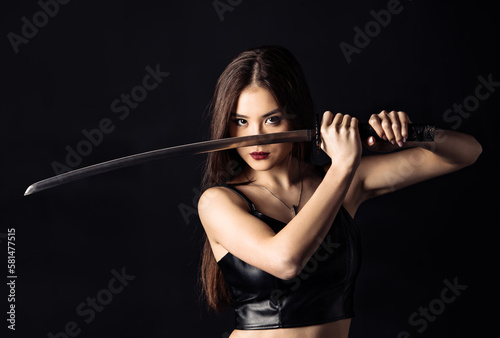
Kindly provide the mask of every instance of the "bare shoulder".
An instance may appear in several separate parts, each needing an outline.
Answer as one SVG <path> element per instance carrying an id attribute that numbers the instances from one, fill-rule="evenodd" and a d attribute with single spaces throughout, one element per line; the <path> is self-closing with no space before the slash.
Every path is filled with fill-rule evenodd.
<path id="1" fill-rule="evenodd" d="M 275 234 L 269 226 L 253 215 L 249 211 L 249 207 L 245 200 L 234 192 L 227 188 L 218 186 L 207 189 L 200 197 L 198 205 L 198 209 L 200 220 L 210 242 L 214 256 L 217 261 L 223 257 L 227 252 L 231 252 L 235 256 L 252 265 L 258 267 L 267 272 L 272 273 L 272 267 L 269 262 L 268 252 L 270 246 L 269 241 Z"/>
<path id="2" fill-rule="evenodd" d="M 201 219 L 202 214 L 209 214 L 213 212 L 218 212 L 218 210 L 223 210 L 229 207 L 232 209 L 236 207 L 237 208 L 241 208 L 243 210 L 248 210 L 248 207 L 245 201 L 239 196 L 228 188 L 221 186 L 215 186 L 205 190 L 199 199 L 198 204 L 198 210 Z"/>

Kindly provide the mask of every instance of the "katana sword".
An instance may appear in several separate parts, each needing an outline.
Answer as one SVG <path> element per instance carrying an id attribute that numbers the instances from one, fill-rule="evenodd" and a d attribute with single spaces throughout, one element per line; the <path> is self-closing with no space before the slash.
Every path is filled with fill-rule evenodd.
<path id="1" fill-rule="evenodd" d="M 82 179 L 102 173 L 139 164 L 156 160 L 171 158 L 184 155 L 193 155 L 250 146 L 280 143 L 312 141 L 315 141 L 319 151 L 320 141 L 320 132 L 317 123 L 315 129 L 306 129 L 239 137 L 233 137 L 199 142 L 160 149 L 127 156 L 92 165 L 57 175 L 34 183 L 28 187 L 23 196 L 25 196 L 70 182 Z M 429 142 L 434 140 L 434 133 L 435 127 L 431 125 L 419 124 L 409 124 L 408 127 L 409 136 L 406 141 Z M 376 133 L 369 124 L 359 123 L 359 130 L 362 138 L 366 138 L 372 136 L 380 140 Z"/>

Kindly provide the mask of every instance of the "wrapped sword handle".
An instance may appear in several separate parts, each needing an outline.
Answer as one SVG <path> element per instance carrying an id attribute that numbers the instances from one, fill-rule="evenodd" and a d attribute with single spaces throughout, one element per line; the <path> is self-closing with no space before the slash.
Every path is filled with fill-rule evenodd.
<path id="1" fill-rule="evenodd" d="M 430 124 L 416 123 L 408 124 L 408 134 L 407 141 L 414 142 L 433 142 L 436 128 L 435 125 Z M 370 124 L 366 123 L 359 123 L 358 126 L 361 138 L 365 139 L 372 136 L 378 141 L 382 140 L 377 134 Z M 315 126 L 315 141 L 318 155 L 320 152 L 321 139 L 320 130 L 320 116 L 316 113 Z"/>
<path id="2" fill-rule="evenodd" d="M 408 125 L 408 134 L 407 141 L 420 142 L 434 142 L 435 129 L 436 129 L 434 125 L 426 124 L 413 123 Z M 377 141 L 378 140 L 382 140 L 378 136 L 374 129 L 367 123 L 359 123 L 358 128 L 362 139 L 365 139 L 371 136 L 375 137 Z"/>
<path id="3" fill-rule="evenodd" d="M 423 123 L 408 123 L 408 136 L 406 141 L 419 142 L 433 142 L 436 129 L 435 125 Z M 361 138 L 365 139 L 371 136 L 375 137 L 376 140 L 381 140 L 377 133 L 369 123 L 361 122 L 358 125 L 359 133 Z M 316 113 L 316 118 L 314 122 L 314 129 L 316 133 L 316 146 L 319 148 L 321 144 L 321 140 L 320 125 L 321 120 L 320 116 Z"/>

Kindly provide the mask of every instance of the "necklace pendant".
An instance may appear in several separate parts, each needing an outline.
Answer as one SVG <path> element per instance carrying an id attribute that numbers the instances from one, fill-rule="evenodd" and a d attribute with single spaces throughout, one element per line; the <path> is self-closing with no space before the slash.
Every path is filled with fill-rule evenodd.
<path id="1" fill-rule="evenodd" d="M 293 205 L 292 204 L 292 208 L 293 216 L 296 216 L 297 212 L 297 206 Z"/>

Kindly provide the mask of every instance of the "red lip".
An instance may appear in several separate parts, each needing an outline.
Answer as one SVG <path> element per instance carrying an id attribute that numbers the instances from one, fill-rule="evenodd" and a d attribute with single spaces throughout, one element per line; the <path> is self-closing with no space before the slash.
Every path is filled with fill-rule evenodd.
<path id="1" fill-rule="evenodd" d="M 253 159 L 257 160 L 261 160 L 266 159 L 269 155 L 271 153 L 265 152 L 254 152 L 250 153 L 250 155 Z"/>

